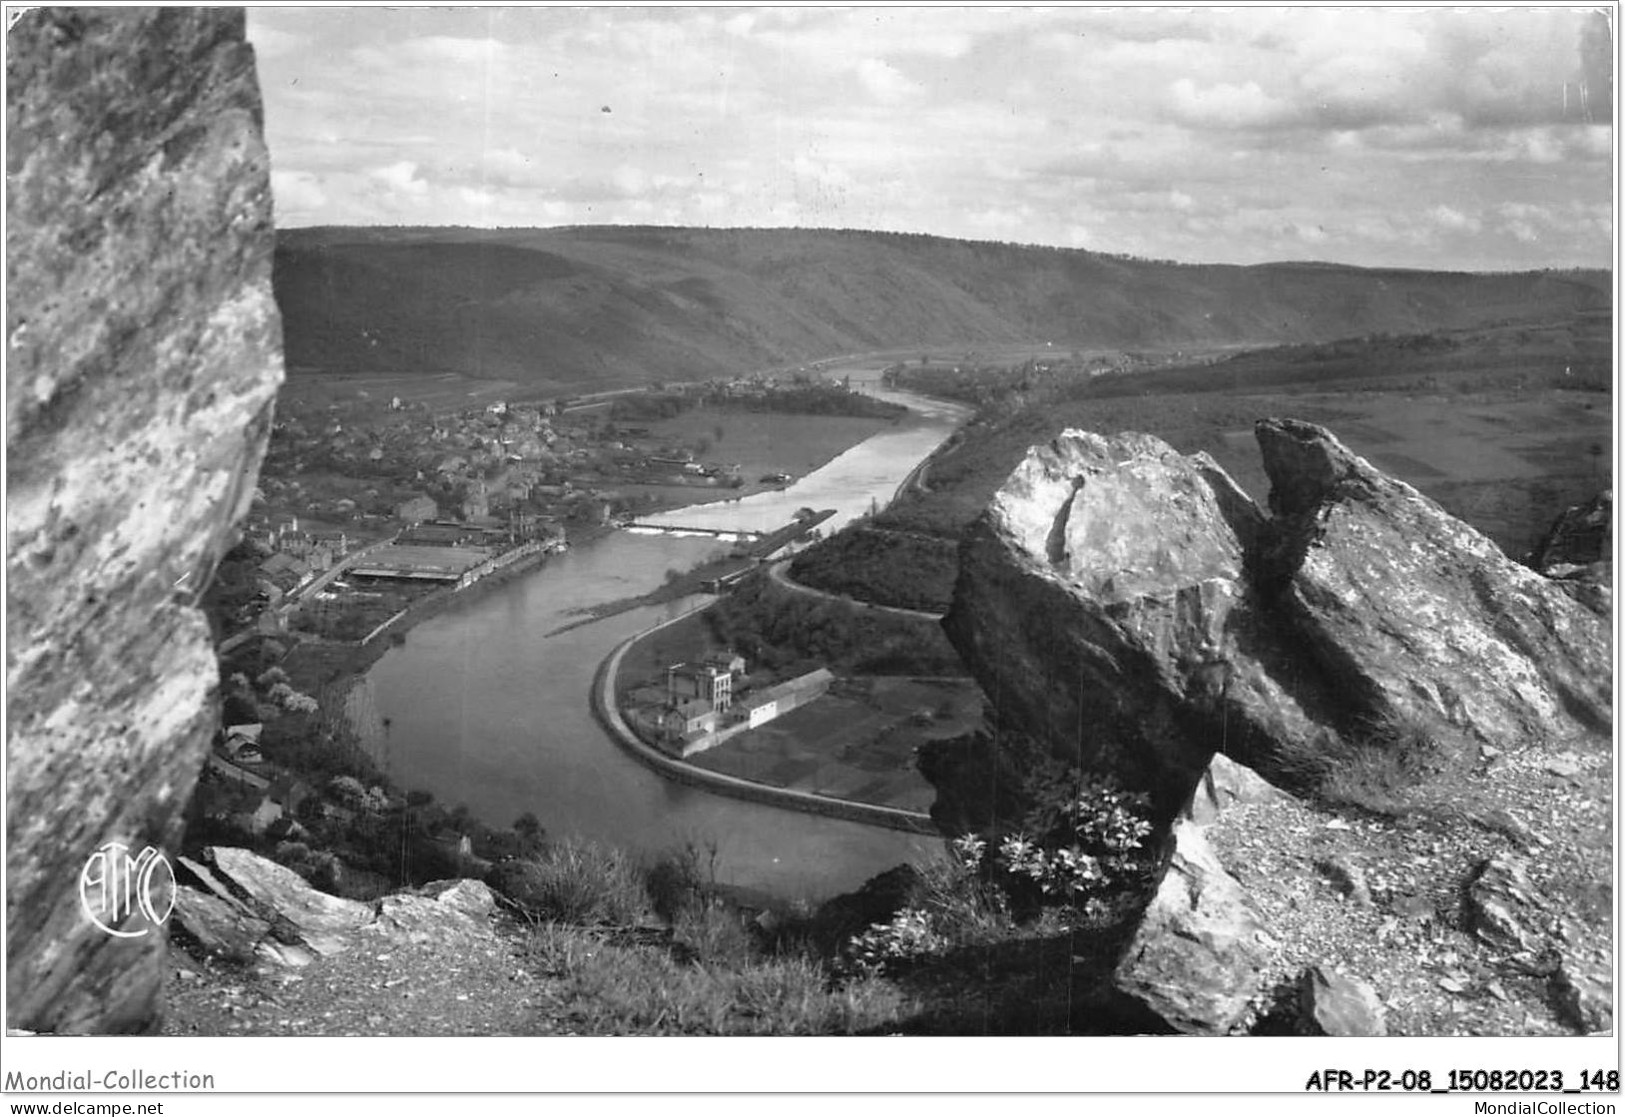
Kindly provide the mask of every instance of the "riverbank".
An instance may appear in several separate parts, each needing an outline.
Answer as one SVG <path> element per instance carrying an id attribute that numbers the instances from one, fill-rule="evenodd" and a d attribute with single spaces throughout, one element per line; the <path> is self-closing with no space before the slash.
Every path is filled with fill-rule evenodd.
<path id="1" fill-rule="evenodd" d="M 716 793 L 763 804 L 924 835 L 939 834 L 928 814 L 771 786 L 714 771 L 697 768 L 651 747 L 637 737 L 620 713 L 616 697 L 619 671 L 626 654 L 634 645 L 665 628 L 711 607 L 708 601 L 620 642 L 599 667 L 592 681 L 591 706 L 594 717 L 622 749 L 665 778 Z"/>
<path id="2" fill-rule="evenodd" d="M 280 664 L 295 689 L 317 696 L 323 720 L 328 729 L 352 743 L 360 743 L 360 736 L 344 719 L 349 690 L 391 649 L 405 640 L 410 630 L 456 605 L 467 605 L 478 601 L 523 576 L 545 566 L 551 556 L 543 551 L 501 567 L 461 589 L 448 586 L 435 589 L 373 632 L 365 643 L 344 643 L 302 639 L 296 634 L 279 634 L 268 637 L 279 641 L 298 640 Z M 585 529 L 571 543 L 581 546 L 613 530 L 604 526 Z"/>

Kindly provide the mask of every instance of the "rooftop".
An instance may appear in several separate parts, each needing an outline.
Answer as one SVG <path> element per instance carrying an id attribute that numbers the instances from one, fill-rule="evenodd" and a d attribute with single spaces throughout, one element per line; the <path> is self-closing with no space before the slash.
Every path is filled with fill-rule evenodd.
<path id="1" fill-rule="evenodd" d="M 455 581 L 468 570 L 491 557 L 492 552 L 484 548 L 468 546 L 450 547 L 393 544 L 378 548 L 369 553 L 365 561 L 351 568 L 350 573 L 361 576 L 408 578 Z"/>

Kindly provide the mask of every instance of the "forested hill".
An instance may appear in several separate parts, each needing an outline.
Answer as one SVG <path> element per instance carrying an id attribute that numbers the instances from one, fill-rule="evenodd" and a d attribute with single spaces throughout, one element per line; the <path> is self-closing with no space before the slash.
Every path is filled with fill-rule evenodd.
<path id="1" fill-rule="evenodd" d="M 291 367 L 339 371 L 456 372 L 579 389 L 666 379 L 698 379 L 842 354 L 905 347 L 1051 342 L 1058 347 L 1144 347 L 1323 340 L 1375 332 L 1413 333 L 1510 321 L 1549 321 L 1608 306 L 1609 277 L 1599 271 L 1479 274 L 1359 269 L 1319 264 L 1183 265 L 1066 250 L 873 232 L 592 227 L 534 230 L 327 228 L 280 231 L 274 275 Z"/>

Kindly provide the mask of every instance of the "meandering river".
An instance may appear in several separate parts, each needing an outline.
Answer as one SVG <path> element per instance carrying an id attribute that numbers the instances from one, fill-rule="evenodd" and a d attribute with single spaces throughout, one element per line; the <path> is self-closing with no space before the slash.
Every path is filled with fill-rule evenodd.
<path id="1" fill-rule="evenodd" d="M 687 568 L 729 546 L 712 538 L 615 532 L 553 559 L 544 567 L 417 626 L 372 668 L 354 699 L 375 714 L 372 749 L 398 786 L 430 790 L 446 805 L 464 804 L 487 823 L 504 826 L 529 810 L 553 836 L 576 835 L 651 853 L 688 843 L 715 848 L 718 877 L 728 883 L 785 898 L 820 899 L 855 887 L 878 872 L 937 850 L 932 839 L 728 798 L 665 781 L 622 751 L 595 721 L 589 707 L 590 683 L 599 664 L 617 643 L 693 603 L 641 608 L 549 637 L 582 607 L 637 595 L 659 586 L 669 568 Z M 651 520 L 678 525 L 765 531 L 785 524 L 799 507 L 837 508 L 836 525 L 889 500 L 914 467 L 965 420 L 965 409 L 903 392 L 875 392 L 905 404 L 915 413 L 897 427 L 873 436 L 783 491 L 677 510 Z"/>

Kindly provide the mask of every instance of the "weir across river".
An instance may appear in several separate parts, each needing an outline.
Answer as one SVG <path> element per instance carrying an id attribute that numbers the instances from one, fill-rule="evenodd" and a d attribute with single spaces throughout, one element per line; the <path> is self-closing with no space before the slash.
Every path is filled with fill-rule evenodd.
<path id="1" fill-rule="evenodd" d="M 760 538 L 762 533 L 753 531 L 667 524 L 656 524 L 634 521 L 624 525 L 627 529 L 658 532 L 665 534 L 695 534 L 726 538 L 746 538 L 751 539 Z"/>

